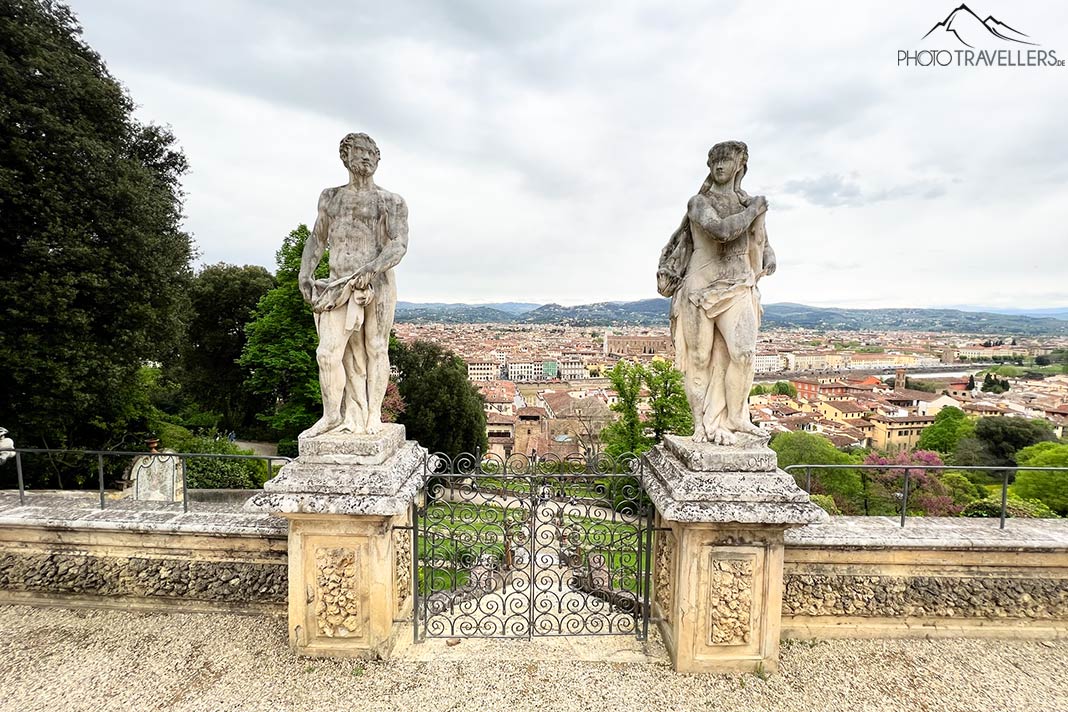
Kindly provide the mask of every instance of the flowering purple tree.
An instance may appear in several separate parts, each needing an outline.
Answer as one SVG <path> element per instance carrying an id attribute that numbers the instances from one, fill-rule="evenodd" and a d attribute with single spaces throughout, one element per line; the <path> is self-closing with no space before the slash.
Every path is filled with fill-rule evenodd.
<path id="1" fill-rule="evenodd" d="M 939 477 L 939 472 L 903 467 L 874 471 L 869 474 L 873 483 L 888 492 L 900 494 L 904 492 L 905 475 L 907 471 L 909 488 L 908 497 L 908 512 L 929 516 L 959 516 L 963 506 L 954 503 L 953 498 Z M 940 466 L 944 464 L 938 453 L 926 450 L 903 451 L 890 456 L 873 453 L 866 458 L 865 464 L 882 465 L 915 465 Z"/>

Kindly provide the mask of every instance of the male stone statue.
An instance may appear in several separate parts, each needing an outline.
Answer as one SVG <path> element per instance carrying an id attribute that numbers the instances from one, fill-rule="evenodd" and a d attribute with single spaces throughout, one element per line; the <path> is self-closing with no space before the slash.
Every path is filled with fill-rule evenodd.
<path id="1" fill-rule="evenodd" d="M 686 394 L 694 418 L 694 441 L 733 446 L 737 441 L 736 433 L 765 434 L 748 419 L 748 395 L 753 382 L 756 339 L 761 313 L 757 280 L 776 271 L 775 255 L 768 242 L 764 224 L 767 201 L 763 196 L 748 196 L 739 185 L 747 170 L 748 148 L 743 142 L 729 141 L 716 144 L 707 155 L 710 173 L 697 194 L 689 200 L 687 213 L 661 254 L 657 276 L 659 293 L 671 297 L 671 331 L 675 343 L 676 361 L 683 372 Z"/>
<path id="2" fill-rule="evenodd" d="M 319 368 L 324 416 L 300 437 L 312 437 L 326 433 L 374 434 L 381 428 L 381 408 L 389 377 L 388 342 L 396 304 L 394 268 L 406 253 L 408 240 L 407 207 L 402 197 L 378 187 L 372 180 L 381 155 L 375 142 L 365 133 L 350 133 L 340 142 L 340 156 L 350 175 L 347 185 L 325 189 L 319 198 L 317 220 L 303 252 L 299 280 L 301 293 L 313 308 L 319 341 L 316 355 Z M 329 247 L 329 280 L 315 280 L 314 273 L 325 251 Z"/>

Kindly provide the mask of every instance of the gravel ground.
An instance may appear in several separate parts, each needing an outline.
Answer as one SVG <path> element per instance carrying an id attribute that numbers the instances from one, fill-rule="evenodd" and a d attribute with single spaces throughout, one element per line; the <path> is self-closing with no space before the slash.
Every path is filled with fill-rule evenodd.
<path id="1" fill-rule="evenodd" d="M 295 656 L 287 649 L 285 623 L 280 617 L 212 614 L 174 614 L 0 606 L 0 710 L 45 710 L 413 710 L 627 710 L 633 712 L 653 710 L 804 710 L 984 711 L 1039 710 L 1068 711 L 1068 641 L 911 640 L 784 642 L 780 672 L 763 679 L 753 675 L 677 675 L 659 654 L 642 663 L 605 663 L 568 660 L 513 660 L 524 644 L 513 642 L 499 647 L 503 660 L 485 656 L 486 648 L 470 659 L 456 659 L 459 645 L 443 660 L 405 659 L 373 663 L 315 660 Z"/>

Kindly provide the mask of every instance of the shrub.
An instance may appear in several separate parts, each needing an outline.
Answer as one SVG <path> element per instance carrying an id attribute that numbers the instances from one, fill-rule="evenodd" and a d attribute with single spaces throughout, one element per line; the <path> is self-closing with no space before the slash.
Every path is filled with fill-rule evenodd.
<path id="1" fill-rule="evenodd" d="M 1006 516 L 1017 518 L 1057 518 L 1056 514 L 1042 502 L 1037 500 L 1025 500 L 1010 494 L 1006 503 Z M 974 502 L 966 506 L 960 516 L 978 518 L 993 518 L 1000 517 L 1001 509 L 1001 499 L 988 497 Z"/>
<path id="2" fill-rule="evenodd" d="M 975 484 L 962 473 L 949 471 L 942 473 L 939 478 L 955 504 L 965 506 L 984 497 L 983 489 Z"/>
<path id="3" fill-rule="evenodd" d="M 187 484 L 190 489 L 253 489 L 261 487 L 269 476 L 266 461 L 256 460 L 206 458 L 188 458 L 186 462 L 187 474 Z M 224 438 L 211 435 L 190 437 L 180 448 L 176 448 L 179 452 L 239 455 L 252 455 L 253 451 L 241 449 Z"/>
<path id="4" fill-rule="evenodd" d="M 811 501 L 823 509 L 829 514 L 834 516 L 841 515 L 842 513 L 836 504 L 833 498 L 829 495 L 816 494 L 810 496 Z"/>
<path id="5" fill-rule="evenodd" d="M 285 439 L 279 441 L 277 445 L 277 455 L 284 457 L 295 458 L 299 455 L 298 448 L 298 442 L 294 439 Z"/>

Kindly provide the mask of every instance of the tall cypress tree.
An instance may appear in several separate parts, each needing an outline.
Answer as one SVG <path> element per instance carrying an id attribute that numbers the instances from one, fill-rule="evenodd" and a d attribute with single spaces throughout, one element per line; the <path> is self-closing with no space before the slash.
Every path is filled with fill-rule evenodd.
<path id="1" fill-rule="evenodd" d="M 22 446 L 112 447 L 136 444 L 145 428 L 148 405 L 137 371 L 148 362 L 166 363 L 175 356 L 187 321 L 192 241 L 181 229 L 181 177 L 188 165 L 169 130 L 135 121 L 131 99 L 100 58 L 81 38 L 81 29 L 69 8 L 50 0 L 6 0 L 0 4 L 0 256 L 0 421 Z"/>

